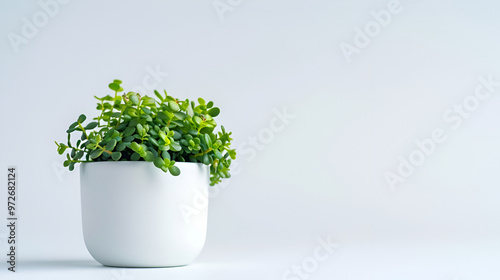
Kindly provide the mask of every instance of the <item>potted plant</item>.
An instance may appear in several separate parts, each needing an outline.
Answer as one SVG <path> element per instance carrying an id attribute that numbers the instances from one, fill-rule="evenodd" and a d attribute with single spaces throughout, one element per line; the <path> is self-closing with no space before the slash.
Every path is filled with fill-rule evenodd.
<path id="1" fill-rule="evenodd" d="M 58 154 L 67 154 L 63 165 L 73 171 L 76 164 L 80 163 L 80 176 L 83 230 L 86 247 L 92 256 L 103 265 L 126 267 L 160 267 L 186 265 L 198 256 L 205 242 L 207 223 L 207 204 L 197 205 L 199 214 L 186 221 L 180 210 L 184 206 L 191 206 L 196 195 L 202 194 L 207 196 L 208 186 L 219 183 L 223 178 L 229 178 L 231 161 L 236 155 L 235 150 L 230 148 L 232 138 L 222 125 L 220 132 L 215 132 L 217 125 L 214 119 L 220 112 L 219 108 L 201 98 L 196 103 L 187 99 L 182 101 L 171 96 L 154 91 L 157 99 L 134 92 L 122 93 L 121 80 L 115 80 L 108 86 L 115 94 L 97 98 L 99 115 L 89 122 L 83 113 L 69 126 L 67 143 L 56 143 Z M 76 135 L 79 139 L 71 139 Z"/>

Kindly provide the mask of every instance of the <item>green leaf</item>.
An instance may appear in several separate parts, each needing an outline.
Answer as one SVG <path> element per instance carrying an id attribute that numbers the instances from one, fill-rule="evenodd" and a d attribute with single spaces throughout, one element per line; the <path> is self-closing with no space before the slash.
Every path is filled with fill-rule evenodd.
<path id="1" fill-rule="evenodd" d="M 213 107 L 215 108 L 211 108 L 208 112 L 208 113 L 211 117 L 215 117 L 219 115 L 220 113 L 220 109 L 217 107 Z"/>
<path id="2" fill-rule="evenodd" d="M 128 127 L 127 127 L 123 133 L 123 136 L 126 137 L 131 136 L 135 131 L 135 127 L 131 126 L 130 126 Z"/>
<path id="3" fill-rule="evenodd" d="M 136 152 L 134 152 L 131 156 L 131 158 L 130 156 L 131 161 L 137 161 L 142 157 Z"/>
<path id="4" fill-rule="evenodd" d="M 168 168 L 169 172 L 174 176 L 176 176 L 180 175 L 180 171 L 178 167 L 176 166 L 172 166 Z"/>
<path id="5" fill-rule="evenodd" d="M 138 132 L 140 136 L 144 136 L 145 134 L 145 132 L 143 126 L 141 124 L 137 124 L 137 125 L 136 127 Z"/>
<path id="6" fill-rule="evenodd" d="M 68 147 L 66 146 L 60 146 L 58 149 L 59 156 L 60 154 L 61 156 Z"/>
<path id="7" fill-rule="evenodd" d="M 145 159 L 146 161 L 151 162 L 155 159 L 153 153 L 150 151 L 149 150 L 146 154 Z"/>
<path id="8" fill-rule="evenodd" d="M 154 93 L 158 98 L 162 103 L 164 100 L 160 93 L 156 90 L 154 90 Z"/>
<path id="9" fill-rule="evenodd" d="M 98 158 L 103 152 L 103 150 L 101 149 L 96 149 L 98 150 L 94 150 L 90 155 L 92 159 Z"/>
<path id="10" fill-rule="evenodd" d="M 161 168 L 165 165 L 164 160 L 160 157 L 156 157 L 158 158 L 155 158 L 153 162 L 156 167 Z"/>
<path id="11" fill-rule="evenodd" d="M 128 125 L 130 127 L 135 127 L 139 122 L 139 120 L 135 118 L 131 120 L 130 121 Z"/>
<path id="12" fill-rule="evenodd" d="M 128 115 L 132 117 L 137 117 L 137 109 L 133 107 L 130 107 L 129 103 L 128 105 L 127 103 L 128 108 L 127 106 L 124 112 L 125 115 Z"/>
<path id="13" fill-rule="evenodd" d="M 168 104 L 170 109 L 175 112 L 179 111 L 179 109 L 180 109 L 178 104 L 174 101 L 169 101 Z"/>
<path id="14" fill-rule="evenodd" d="M 171 157 L 169 152 L 165 150 L 166 151 L 162 151 L 162 157 L 165 159 L 171 160 Z"/>
<path id="15" fill-rule="evenodd" d="M 139 99 L 136 94 L 132 94 L 130 97 L 130 100 L 136 105 L 140 104 L 139 103 Z"/>
<path id="16" fill-rule="evenodd" d="M 199 99 L 198 97 L 198 101 L 200 105 L 204 106 L 205 104 L 205 100 L 204 99 L 200 97 Z"/>
<path id="17" fill-rule="evenodd" d="M 149 136 L 148 141 L 151 142 L 154 146 L 159 147 L 159 144 L 156 139 L 155 139 L 151 137 L 150 138 Z"/>
<path id="18" fill-rule="evenodd" d="M 146 120 L 147 122 L 151 122 L 153 121 L 151 117 L 152 116 L 146 115 L 148 114 L 144 114 L 140 116 L 141 118 Z"/>
<path id="19" fill-rule="evenodd" d="M 86 116 L 83 114 L 81 114 L 78 118 L 78 122 L 81 123 L 82 123 L 86 120 Z"/>
<path id="20" fill-rule="evenodd" d="M 140 145 L 136 142 L 132 142 L 131 145 L 131 149 L 136 152 L 140 152 L 142 150 L 142 146 Z"/>
<path id="21" fill-rule="evenodd" d="M 116 147 L 116 149 L 114 150 L 118 151 L 122 151 L 126 148 L 126 144 L 124 142 L 120 142 Z"/>
<path id="22" fill-rule="evenodd" d="M 141 157 L 145 158 L 147 154 L 148 149 L 147 145 L 143 144 L 141 144 L 141 151 L 138 153 L 142 156 Z"/>
<path id="23" fill-rule="evenodd" d="M 108 130 L 104 136 L 105 140 L 106 139 L 112 138 L 112 137 L 115 132 L 114 128 L 110 128 L 112 129 Z"/>
<path id="24" fill-rule="evenodd" d="M 157 117 L 165 121 L 171 120 L 170 119 L 166 113 L 162 112 L 158 112 Z"/>
<path id="25" fill-rule="evenodd" d="M 207 154 L 204 154 L 202 159 L 202 163 L 206 165 L 209 165 L 210 163 L 209 158 Z"/>
<path id="26" fill-rule="evenodd" d="M 212 142 L 210 137 L 209 134 L 205 134 L 203 135 L 204 137 L 205 142 L 209 148 L 210 147 L 212 146 Z"/>
<path id="27" fill-rule="evenodd" d="M 172 123 L 180 127 L 183 127 L 184 125 L 185 124 L 181 121 L 177 120 L 173 121 L 172 122 Z"/>
<path id="28" fill-rule="evenodd" d="M 170 145 L 170 147 L 172 150 L 177 152 L 182 150 L 182 149 L 181 145 L 177 142 L 172 142 Z"/>
<path id="29" fill-rule="evenodd" d="M 160 132 L 158 133 L 160 137 L 160 138 L 166 142 L 167 142 L 168 139 L 166 134 L 162 131 L 158 131 Z"/>
<path id="30" fill-rule="evenodd" d="M 156 105 L 157 101 L 153 98 L 146 96 L 145 96 L 141 98 L 142 104 L 142 105 L 146 106 L 150 106 L 151 107 Z"/>
<path id="31" fill-rule="evenodd" d="M 90 123 L 85 126 L 86 131 L 87 130 L 90 130 L 95 128 L 96 126 L 97 128 L 98 123 L 96 122 L 92 122 Z"/>
<path id="32" fill-rule="evenodd" d="M 108 86 L 111 90 L 115 91 L 119 91 L 120 87 L 120 84 L 118 83 L 112 82 L 114 83 L 110 83 Z"/>
<path id="33" fill-rule="evenodd" d="M 130 136 L 123 138 L 123 141 L 126 142 L 130 142 L 134 140 L 136 138 L 133 136 Z"/>
<path id="34" fill-rule="evenodd" d="M 194 115 L 194 112 L 192 106 L 190 105 L 188 105 L 187 110 L 186 110 L 188 115 L 191 117 L 195 116 Z"/>
<path id="35" fill-rule="evenodd" d="M 153 135 L 151 136 L 157 137 L 158 135 L 157 130 L 154 130 L 157 128 L 152 128 L 154 129 L 149 130 L 150 135 Z"/>
<path id="36" fill-rule="evenodd" d="M 78 125 L 78 122 L 76 122 L 72 123 L 69 127 L 69 131 L 70 130 L 74 128 Z"/>
<path id="37" fill-rule="evenodd" d="M 116 128 L 120 131 L 122 131 L 127 127 L 127 123 L 122 123 Z"/>
<path id="38" fill-rule="evenodd" d="M 200 132 L 201 133 L 210 133 L 211 135 L 212 131 L 213 133 L 214 127 L 210 125 L 207 125 L 201 129 Z"/>
<path id="39" fill-rule="evenodd" d="M 186 114 L 182 112 L 175 112 L 174 114 L 178 119 L 183 120 L 186 118 Z"/>
<path id="40" fill-rule="evenodd" d="M 123 82 L 120 80 L 116 79 L 112 82 L 119 85 Z"/>
<path id="41" fill-rule="evenodd" d="M 228 153 L 232 160 L 236 159 L 236 151 L 233 149 L 229 149 L 228 152 Z"/>
<path id="42" fill-rule="evenodd" d="M 118 142 L 114 139 L 112 139 L 106 144 L 105 148 L 106 150 L 111 151 L 113 150 L 117 143 Z"/>
<path id="43" fill-rule="evenodd" d="M 174 133 L 172 137 L 173 137 L 174 140 L 178 140 L 182 138 L 182 134 L 175 130 L 173 130 L 173 134 Z"/>
<path id="44" fill-rule="evenodd" d="M 207 103 L 206 107 L 209 108 L 213 107 L 214 103 L 211 101 Z"/>
<path id="45" fill-rule="evenodd" d="M 153 153 L 154 157 L 155 158 L 159 156 L 159 154 L 157 150 L 156 150 L 152 147 L 148 147 L 149 151 L 151 151 Z"/>
<path id="46" fill-rule="evenodd" d="M 144 113 L 149 114 L 151 113 L 151 110 L 146 107 L 142 107 L 142 111 L 143 109 Z"/>
<path id="47" fill-rule="evenodd" d="M 217 158 L 220 159 L 222 158 L 222 155 L 220 151 L 218 150 L 214 150 L 214 153 Z"/>
<path id="48" fill-rule="evenodd" d="M 80 151 L 78 151 L 75 157 L 73 158 L 77 160 L 81 158 L 82 156 L 83 158 L 84 153 L 81 149 Z"/>
<path id="49" fill-rule="evenodd" d="M 173 98 L 173 97 L 168 96 L 167 92 L 165 91 L 167 90 L 164 90 L 165 96 L 165 100 L 169 101 L 174 99 Z"/>
<path id="50" fill-rule="evenodd" d="M 113 160 L 117 161 L 118 160 L 120 159 L 122 155 L 121 152 L 113 152 L 111 156 Z"/>

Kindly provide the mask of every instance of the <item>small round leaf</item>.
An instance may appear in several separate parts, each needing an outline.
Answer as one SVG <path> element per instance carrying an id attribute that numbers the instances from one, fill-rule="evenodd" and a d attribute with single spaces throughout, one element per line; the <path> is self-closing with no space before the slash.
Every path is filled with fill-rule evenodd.
<path id="1" fill-rule="evenodd" d="M 174 101 L 169 101 L 168 104 L 169 104 L 169 108 L 173 111 L 176 112 L 180 110 L 178 109 L 180 109 L 178 104 Z"/>
<path id="2" fill-rule="evenodd" d="M 98 123 L 96 122 L 92 122 L 86 125 L 88 126 L 85 126 L 85 129 L 88 130 L 95 129 L 93 128 L 97 127 Z"/>
<path id="3" fill-rule="evenodd" d="M 213 107 L 215 108 L 211 108 L 208 112 L 208 113 L 211 117 L 215 117 L 219 115 L 220 113 L 220 109 L 217 107 Z"/>
<path id="4" fill-rule="evenodd" d="M 120 159 L 122 155 L 121 152 L 113 152 L 111 156 L 113 160 L 117 161 L 118 160 Z"/>
<path id="5" fill-rule="evenodd" d="M 139 103 L 139 99 L 136 94 L 132 94 L 130 97 L 130 100 L 136 105 L 140 104 Z"/>
<path id="6" fill-rule="evenodd" d="M 146 154 L 145 159 L 146 161 L 151 162 L 155 159 L 153 153 L 150 151 L 149 150 Z"/>
<path id="7" fill-rule="evenodd" d="M 158 158 L 155 158 L 153 162 L 156 167 L 161 168 L 165 165 L 165 164 L 162 158 L 160 157 L 156 157 Z"/>
<path id="8" fill-rule="evenodd" d="M 92 159 L 98 158 L 103 152 L 103 150 L 101 149 L 96 149 L 98 150 L 94 150 L 90 155 Z"/>
<path id="9" fill-rule="evenodd" d="M 78 122 L 81 123 L 82 123 L 86 120 L 86 116 L 83 114 L 81 114 L 78 118 Z"/>
<path id="10" fill-rule="evenodd" d="M 120 84 L 118 83 L 113 83 L 115 82 L 111 83 L 108 85 L 110 89 L 114 91 L 118 91 L 120 88 Z"/>
<path id="11" fill-rule="evenodd" d="M 178 167 L 174 165 L 175 166 L 170 166 L 168 169 L 173 176 L 177 176 L 181 174 L 179 173 L 181 173 L 179 168 Z"/>
<path id="12" fill-rule="evenodd" d="M 117 141 L 115 139 L 111 139 L 106 145 L 105 147 L 107 149 L 105 150 L 112 151 L 116 145 Z"/>

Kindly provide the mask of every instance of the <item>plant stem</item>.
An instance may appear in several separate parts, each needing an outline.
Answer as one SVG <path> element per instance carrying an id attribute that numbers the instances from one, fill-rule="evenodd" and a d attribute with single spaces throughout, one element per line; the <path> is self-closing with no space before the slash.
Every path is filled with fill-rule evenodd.
<path id="1" fill-rule="evenodd" d="M 96 144 L 97 147 L 103 150 L 103 152 L 105 152 L 109 154 L 110 156 L 112 153 L 112 152 L 107 150 L 99 145 L 100 144 Z"/>
<path id="2" fill-rule="evenodd" d="M 210 148 L 205 151 L 194 155 L 194 157 L 197 157 L 205 154 L 213 150 L 211 149 L 213 148 Z"/>
<path id="3" fill-rule="evenodd" d="M 88 138 L 88 136 L 84 128 L 81 124 L 82 123 L 78 122 L 78 125 L 86 137 L 87 140 Z"/>

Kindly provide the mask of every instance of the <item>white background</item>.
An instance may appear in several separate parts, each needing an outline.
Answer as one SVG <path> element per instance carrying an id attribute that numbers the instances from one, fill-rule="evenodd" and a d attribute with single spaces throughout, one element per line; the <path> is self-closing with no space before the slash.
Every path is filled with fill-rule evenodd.
<path id="1" fill-rule="evenodd" d="M 490 97 L 481 101 L 460 126 L 442 117 L 447 111 L 472 96 L 481 76 L 500 82 L 499 2 L 493 1 L 399 1 L 398 10 L 373 36 L 357 53 L 345 56 L 340 46 L 344 43 L 356 47 L 357 28 L 362 30 L 374 22 L 373 12 L 385 11 L 392 1 L 265 1 L 261 0 L 127 1 L 74 1 L 50 7 L 52 15 L 43 23 L 45 11 L 37 1 L 0 1 L 0 8 L 1 169 L 16 165 L 19 175 L 19 273 L 7 273 L 5 261 L 0 262 L 2 279 L 287 279 L 301 279 L 285 273 L 295 265 L 310 264 L 319 240 L 329 237 L 340 245 L 302 279 L 432 279 L 447 280 L 499 279 L 500 243 L 500 171 L 500 85 Z M 78 168 L 71 173 L 61 168 L 63 158 L 57 154 L 54 140 L 65 141 L 65 129 L 81 113 L 93 116 L 96 96 L 108 95 L 107 85 L 114 79 L 122 79 L 125 90 L 151 83 L 180 99 L 205 97 L 223 110 L 217 121 L 233 133 L 240 171 L 210 200 L 208 238 L 201 256 L 191 266 L 167 269 L 118 269 L 102 267 L 86 252 L 81 232 Z M 399 156 L 406 158 L 419 147 L 414 142 L 430 137 L 434 129 L 442 129 L 446 138 L 405 181 L 390 188 L 385 179 L 386 172 L 398 173 Z M 6 182 L 0 193 L 0 239 L 1 259 L 6 260 Z M 277 111 L 285 111 L 295 117 L 273 131 Z M 22 34 L 27 21 L 40 25 L 28 37 Z M 24 38 L 23 43 L 11 43 L 12 33 Z M 217 12 L 214 2 L 231 8 Z M 164 73 L 151 80 L 150 69 Z"/>

